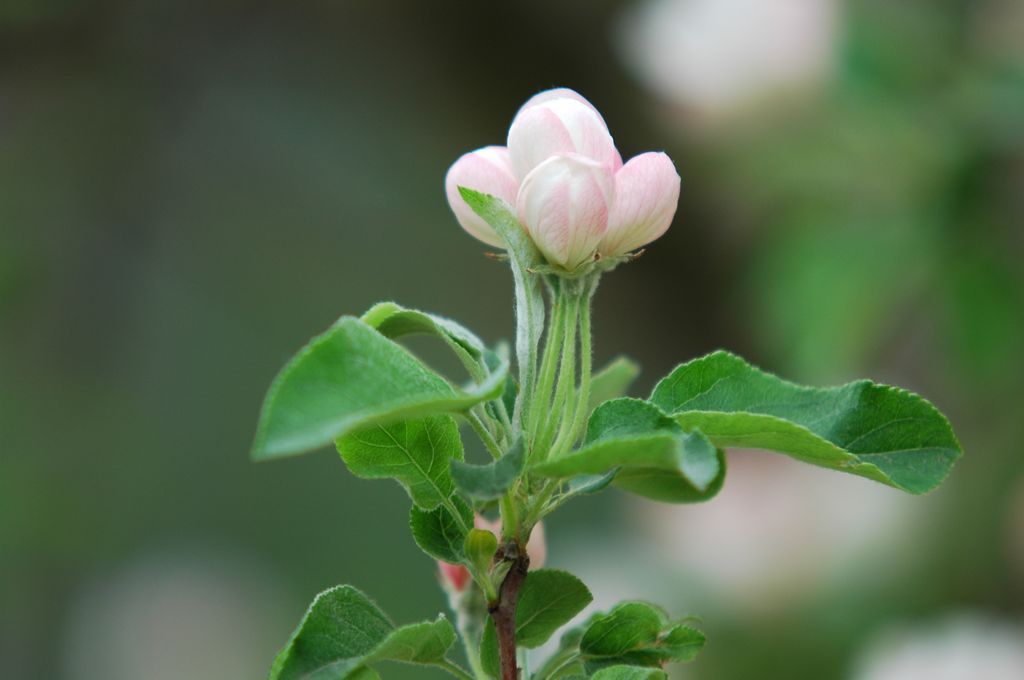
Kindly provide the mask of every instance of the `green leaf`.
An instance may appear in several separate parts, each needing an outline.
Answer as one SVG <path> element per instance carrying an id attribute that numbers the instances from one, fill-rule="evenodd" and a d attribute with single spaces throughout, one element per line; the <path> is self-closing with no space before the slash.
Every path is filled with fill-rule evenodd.
<path id="1" fill-rule="evenodd" d="M 393 625 L 374 603 L 359 591 L 349 586 L 339 586 L 318 594 L 286 646 L 275 658 L 269 680 L 292 680 L 303 679 L 332 666 L 338 669 L 336 673 L 321 675 L 325 679 L 346 677 L 362 665 L 362 659 L 384 641 L 393 629 Z"/>
<path id="2" fill-rule="evenodd" d="M 451 475 L 459 491 L 469 498 L 476 500 L 491 500 L 501 497 L 521 475 L 526 461 L 525 448 L 521 437 L 502 457 L 488 464 L 482 465 L 475 465 L 462 462 L 461 458 L 450 460 Z"/>
<path id="3" fill-rule="evenodd" d="M 616 606 L 608 614 L 594 618 L 580 640 L 580 652 L 589 656 L 620 656 L 640 646 L 645 646 L 656 642 L 661 631 L 667 622 L 667 617 L 663 610 L 645 602 L 625 602 Z"/>
<path id="4" fill-rule="evenodd" d="M 474 520 L 472 509 L 458 496 L 452 496 L 451 500 L 460 515 L 456 518 L 448 507 L 440 506 L 429 512 L 413 505 L 410 511 L 410 526 L 414 540 L 418 547 L 431 557 L 452 564 L 461 563 L 465 557 L 464 548 L 467 527 L 472 527 Z"/>
<path id="5" fill-rule="evenodd" d="M 632 666 L 660 667 L 669 662 L 683 662 L 692 660 L 705 644 L 705 635 L 694 628 L 669 620 L 665 612 L 660 608 L 645 602 L 626 602 L 618 605 L 606 614 L 594 617 L 590 622 L 580 642 L 579 650 L 586 669 L 591 672 L 597 669 L 624 664 Z"/>
<path id="6" fill-rule="evenodd" d="M 525 396 L 533 393 L 535 375 L 537 368 L 537 350 L 544 327 L 545 309 L 540 277 L 532 273 L 542 261 L 541 255 L 513 212 L 501 199 L 463 187 L 459 187 L 460 194 L 469 207 L 494 229 L 506 244 L 515 282 L 516 316 L 517 320 L 516 353 L 519 363 L 520 378 L 519 383 L 520 390 L 516 401 L 514 422 L 518 426 Z"/>
<path id="7" fill-rule="evenodd" d="M 557 629 L 569 622 L 593 600 L 589 590 L 578 578 L 567 572 L 549 569 L 542 569 L 529 572 L 521 588 L 517 604 L 516 619 L 516 639 L 518 647 L 535 648 L 545 643 Z M 497 639 L 493 621 L 489 619 L 481 641 L 481 658 L 486 671 L 496 677 L 500 673 Z"/>
<path id="8" fill-rule="evenodd" d="M 456 639 L 456 633 L 452 625 L 442 613 L 435 621 L 407 625 L 396 629 L 371 653 L 367 656 L 364 662 L 369 663 L 380 661 L 393 661 L 416 664 L 432 664 L 442 661 Z"/>
<path id="9" fill-rule="evenodd" d="M 812 464 L 866 477 L 917 495 L 932 489 L 944 479 L 962 450 L 946 418 L 922 397 L 900 389 L 863 380 L 832 388 L 809 388 L 787 382 L 754 367 L 735 355 L 720 351 L 681 365 L 657 385 L 650 400 L 672 416 L 684 430 L 700 429 L 718 447 L 747 447 L 773 450 Z"/>
<path id="10" fill-rule="evenodd" d="M 262 460 L 302 453 L 325 445 L 347 433 L 374 425 L 384 425 L 434 414 L 463 412 L 480 402 L 496 398 L 505 387 L 506 370 L 493 372 L 484 383 L 465 391 L 456 389 L 400 346 L 358 319 L 343 317 L 327 331 L 314 339 L 288 363 L 275 379 L 264 402 L 252 453 L 253 459 Z"/>
<path id="11" fill-rule="evenodd" d="M 640 372 L 640 366 L 628 357 L 620 356 L 598 371 L 592 377 L 590 386 L 589 409 L 592 411 L 603 402 L 624 396 Z"/>
<path id="12" fill-rule="evenodd" d="M 672 500 L 687 491 L 689 500 L 703 500 L 713 495 L 712 491 L 720 484 L 724 469 L 720 454 L 706 437 L 698 431 L 684 433 L 682 428 L 653 404 L 638 399 L 623 398 L 605 402 L 590 417 L 585 445 L 577 451 L 536 466 L 533 471 L 542 476 L 553 477 L 604 474 L 619 467 L 615 483 L 625 489 L 648 496 L 657 496 L 659 500 Z M 667 486 L 673 493 L 662 488 Z"/>
<path id="13" fill-rule="evenodd" d="M 619 665 L 601 670 L 591 676 L 591 680 L 667 680 L 667 676 L 665 672 L 659 669 Z"/>
<path id="14" fill-rule="evenodd" d="M 460 461 L 464 456 L 457 424 L 450 416 L 432 416 L 426 418 L 373 427 L 348 434 L 337 440 L 337 449 L 352 474 L 365 479 L 393 478 L 405 488 L 416 505 L 424 509 L 430 510 L 445 502 L 455 491 L 449 467 L 450 461 Z"/>
<path id="15" fill-rule="evenodd" d="M 443 661 L 456 636 L 454 628 L 443 615 L 433 622 L 425 622 L 396 628 L 372 601 L 359 591 L 349 586 L 337 586 L 318 595 L 284 649 L 276 656 L 269 676 L 270 680 L 373 680 L 379 676 L 367 665 L 382 661 L 394 661 L 423 664 L 436 664 Z"/>
<path id="16" fill-rule="evenodd" d="M 613 482 L 620 469 L 617 468 L 602 475 L 597 474 L 593 475 L 583 475 L 574 477 L 568 481 L 566 495 L 586 495 L 600 492 Z"/>
<path id="17" fill-rule="evenodd" d="M 382 302 L 374 306 L 364 314 L 361 320 L 387 337 L 392 339 L 406 335 L 419 334 L 434 335 L 449 343 L 453 343 L 474 359 L 479 359 L 485 351 L 485 345 L 476 335 L 457 322 L 440 316 L 416 310 L 405 308 L 393 302 Z"/>

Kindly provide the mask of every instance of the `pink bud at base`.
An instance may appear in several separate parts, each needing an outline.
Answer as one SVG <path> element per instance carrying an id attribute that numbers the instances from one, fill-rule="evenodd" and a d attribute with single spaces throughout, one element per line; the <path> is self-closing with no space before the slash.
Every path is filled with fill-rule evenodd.
<path id="1" fill-rule="evenodd" d="M 470 573 L 466 567 L 461 565 L 453 565 L 442 561 L 438 561 L 439 570 L 444 584 L 454 592 L 460 592 L 464 591 L 471 578 Z"/>

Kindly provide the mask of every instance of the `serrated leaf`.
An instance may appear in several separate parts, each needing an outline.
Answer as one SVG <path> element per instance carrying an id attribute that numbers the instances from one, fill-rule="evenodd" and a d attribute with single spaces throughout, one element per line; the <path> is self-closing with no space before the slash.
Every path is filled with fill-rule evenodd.
<path id="1" fill-rule="evenodd" d="M 373 680 L 379 676 L 369 665 L 382 661 L 396 661 L 409 663 L 434 664 L 442 661 L 456 638 L 455 629 L 442 614 L 436 620 L 396 628 L 370 599 L 352 586 L 339 586 L 323 592 L 317 596 L 286 646 L 276 657 L 268 680 Z"/>
<path id="2" fill-rule="evenodd" d="M 684 433 L 682 428 L 655 406 L 642 400 L 622 398 L 603 403 L 590 417 L 585 445 L 577 451 L 536 466 L 532 469 L 538 475 L 550 477 L 570 477 L 583 474 L 603 474 L 616 468 L 620 469 L 616 484 L 643 494 L 650 480 L 664 484 L 678 485 L 678 480 L 684 480 L 696 497 L 706 495 L 722 474 L 721 457 L 711 442 L 698 431 Z"/>
<path id="3" fill-rule="evenodd" d="M 521 475 L 526 461 L 525 449 L 521 437 L 502 457 L 488 464 L 482 465 L 474 465 L 454 459 L 450 463 L 452 477 L 456 486 L 462 494 L 471 499 L 485 501 L 501 497 Z"/>
<path id="4" fill-rule="evenodd" d="M 667 618 L 663 610 L 645 602 L 625 602 L 614 607 L 609 613 L 594 618 L 584 633 L 579 644 L 581 653 L 590 656 L 619 656 L 641 646 L 646 646 L 656 642 L 662 629 L 667 622 Z"/>
<path id="5" fill-rule="evenodd" d="M 947 420 L 934 406 L 914 393 L 868 381 L 859 381 L 832 388 L 813 388 L 796 385 L 759 370 L 733 354 L 720 351 L 681 365 L 657 385 L 650 399 L 686 430 L 699 429 L 717 446 L 767 449 L 780 452 L 805 462 L 866 477 L 917 495 L 930 490 L 943 481 L 962 450 Z"/>
<path id="6" fill-rule="evenodd" d="M 353 474 L 364 479 L 393 478 L 405 488 L 416 505 L 427 510 L 437 507 L 453 494 L 454 486 L 449 467 L 451 461 L 462 461 L 463 451 L 457 424 L 450 416 L 432 416 L 426 418 L 372 427 L 350 433 L 338 439 L 336 445 L 342 459 Z"/>
<path id="7" fill-rule="evenodd" d="M 601 403 L 624 396 L 640 372 L 640 365 L 628 357 L 620 356 L 598 371 L 593 375 L 590 385 L 589 410 L 593 411 Z"/>
<path id="8" fill-rule="evenodd" d="M 516 349 L 520 372 L 519 391 L 516 401 L 514 422 L 519 423 L 524 397 L 533 393 L 536 368 L 536 354 L 544 327 L 545 309 L 540 277 L 531 272 L 542 262 L 540 253 L 508 205 L 496 197 L 459 186 L 459 193 L 470 208 L 494 229 L 506 244 L 515 284 L 516 316 L 517 320 Z"/>
<path id="9" fill-rule="evenodd" d="M 452 564 L 458 564 L 464 560 L 464 544 L 467 527 L 472 527 L 474 519 L 472 510 L 459 496 L 452 496 L 451 501 L 459 513 L 459 518 L 454 517 L 451 511 L 446 506 L 439 506 L 433 510 L 427 511 L 413 505 L 410 511 L 410 526 L 414 540 L 418 547 L 430 557 Z"/>
<path id="10" fill-rule="evenodd" d="M 298 680 L 331 666 L 337 667 L 337 674 L 324 675 L 323 679 L 346 677 L 362 665 L 362 659 L 387 638 L 394 626 L 373 602 L 358 590 L 349 586 L 338 586 L 321 593 L 316 597 L 286 646 L 276 657 L 269 678 L 273 680 Z"/>
<path id="11" fill-rule="evenodd" d="M 442 661 L 457 638 L 455 629 L 442 613 L 435 621 L 411 624 L 397 628 L 366 657 L 364 663 L 373 663 L 379 661 L 393 661 L 417 664 L 430 664 Z"/>
<path id="12" fill-rule="evenodd" d="M 326 332 L 315 338 L 288 363 L 275 379 L 264 401 L 252 453 L 256 461 L 302 453 L 321 447 L 350 432 L 375 425 L 384 425 L 434 414 L 463 412 L 480 402 L 496 398 L 505 386 L 506 370 L 492 373 L 484 383 L 464 391 L 455 388 L 402 347 L 358 319 L 344 316 Z"/>
<path id="13" fill-rule="evenodd" d="M 659 669 L 619 665 L 603 669 L 591 676 L 591 680 L 667 680 L 667 674 L 663 671 Z"/>
<path id="14" fill-rule="evenodd" d="M 518 647 L 535 648 L 545 643 L 557 629 L 569 622 L 593 600 L 589 590 L 578 578 L 567 572 L 550 569 L 529 571 L 520 591 L 516 613 L 516 639 Z M 493 621 L 489 619 L 481 641 L 481 657 L 485 671 L 495 676 L 500 674 L 497 638 Z"/>
<path id="15" fill-rule="evenodd" d="M 580 642 L 579 649 L 585 668 L 590 672 L 603 668 L 621 665 L 661 668 L 665 663 L 691 661 L 704 646 L 705 636 L 698 630 L 669 620 L 665 612 L 660 607 L 644 602 L 623 602 L 606 614 L 592 618 Z"/>

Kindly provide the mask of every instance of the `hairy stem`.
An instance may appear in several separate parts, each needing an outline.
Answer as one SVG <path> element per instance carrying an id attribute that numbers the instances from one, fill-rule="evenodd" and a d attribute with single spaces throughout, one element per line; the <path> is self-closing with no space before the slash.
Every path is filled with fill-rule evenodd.
<path id="1" fill-rule="evenodd" d="M 539 381 L 530 405 L 528 430 L 531 445 L 536 439 L 539 427 L 543 424 L 549 406 L 551 402 L 558 356 L 563 334 L 562 328 L 565 318 L 565 305 L 554 297 L 551 323 L 548 329 L 539 376 Z"/>

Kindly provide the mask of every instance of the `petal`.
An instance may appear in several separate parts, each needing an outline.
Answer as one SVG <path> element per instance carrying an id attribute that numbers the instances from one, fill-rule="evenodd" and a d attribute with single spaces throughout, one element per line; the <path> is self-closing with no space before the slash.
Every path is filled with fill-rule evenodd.
<path id="1" fill-rule="evenodd" d="M 514 206 L 518 190 L 518 182 L 513 174 L 507 148 L 498 146 L 489 146 L 463 155 L 450 168 L 445 179 L 445 186 L 449 205 L 461 226 L 474 237 L 494 247 L 505 248 L 505 244 L 497 233 L 465 203 L 458 191 L 460 186 L 495 196 Z"/>
<path id="2" fill-rule="evenodd" d="M 553 156 L 536 167 L 523 182 L 517 200 L 517 212 L 521 221 L 540 250 L 549 261 L 570 270 L 593 258 L 606 229 L 614 190 L 613 176 L 606 166 L 580 155 L 569 154 Z"/>
<path id="3" fill-rule="evenodd" d="M 668 228 L 676 211 L 680 190 L 680 178 L 670 158 L 664 153 L 648 152 L 635 157 L 626 163 L 615 175 L 615 199 L 612 209 L 607 230 L 600 246 L 602 256 L 621 255 L 638 248 L 660 237 Z"/>
<path id="4" fill-rule="evenodd" d="M 587 102 L 581 98 L 547 96 L 549 93 L 540 93 L 541 101 L 534 103 L 529 102 L 520 110 L 509 129 L 508 146 L 516 176 L 521 179 L 541 163 L 556 154 L 576 153 L 610 166 L 613 172 L 621 166 L 621 159 L 606 125 L 598 112 Z"/>
<path id="5" fill-rule="evenodd" d="M 600 118 L 602 123 L 605 122 L 599 111 L 585 98 L 575 91 L 569 88 L 553 88 L 539 93 L 530 98 L 518 111 L 516 115 L 534 106 L 558 99 L 573 99 L 583 104 L 591 109 Z"/>

